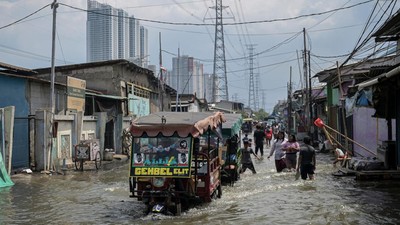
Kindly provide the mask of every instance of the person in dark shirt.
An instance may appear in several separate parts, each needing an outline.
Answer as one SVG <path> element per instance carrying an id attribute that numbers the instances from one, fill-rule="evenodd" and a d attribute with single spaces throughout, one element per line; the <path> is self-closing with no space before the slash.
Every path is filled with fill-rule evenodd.
<path id="1" fill-rule="evenodd" d="M 249 146 L 249 140 L 243 140 L 243 142 L 244 148 L 240 149 L 242 155 L 241 160 L 241 164 L 242 164 L 241 168 L 240 173 L 244 173 L 248 167 L 253 173 L 254 174 L 256 174 L 256 170 L 255 169 L 251 158 L 251 154 L 252 154 L 259 159 L 257 155 L 255 155 L 253 151 Z"/>
<path id="2" fill-rule="evenodd" d="M 314 178 L 314 174 L 316 163 L 315 150 L 311 145 L 311 138 L 307 136 L 303 138 L 304 145 L 301 145 L 300 150 L 297 169 L 298 172 L 300 168 L 301 179 L 306 180 L 308 175 L 308 179 L 313 180 Z"/>
<path id="3" fill-rule="evenodd" d="M 261 157 L 263 157 L 264 152 L 263 151 L 263 147 L 264 143 L 265 135 L 262 129 L 261 125 L 257 125 L 256 128 L 256 130 L 253 135 L 254 139 L 255 147 L 255 154 L 258 155 L 258 151 L 260 150 Z"/>

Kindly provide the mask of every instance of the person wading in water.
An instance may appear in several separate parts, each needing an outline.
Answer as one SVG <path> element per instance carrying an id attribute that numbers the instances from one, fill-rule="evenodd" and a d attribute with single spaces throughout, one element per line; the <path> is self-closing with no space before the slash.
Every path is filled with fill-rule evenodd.
<path id="1" fill-rule="evenodd" d="M 252 154 L 258 159 L 260 159 L 253 151 L 249 146 L 249 140 L 243 140 L 243 142 L 244 148 L 240 149 L 242 156 L 241 161 L 242 167 L 241 165 L 240 173 L 244 173 L 248 167 L 253 173 L 254 174 L 256 174 L 256 170 L 255 169 L 251 158 L 251 154 Z"/>
<path id="2" fill-rule="evenodd" d="M 289 140 L 284 144 L 283 149 L 286 153 L 286 165 L 288 170 L 291 171 L 292 171 L 293 168 L 293 172 L 297 167 L 297 153 L 300 149 L 300 146 L 296 139 L 295 135 L 291 134 L 290 136 L 289 134 Z"/>
<path id="3" fill-rule="evenodd" d="M 284 171 L 282 170 L 286 168 L 285 155 L 286 155 L 282 148 L 283 148 L 284 145 L 286 141 L 284 137 L 285 137 L 285 133 L 283 131 L 279 131 L 281 132 L 278 132 L 277 137 L 274 142 L 271 149 L 268 159 L 275 153 L 275 163 L 276 169 L 278 173 Z"/>
<path id="4" fill-rule="evenodd" d="M 253 135 L 254 139 L 255 147 L 255 154 L 258 155 L 258 151 L 260 151 L 261 157 L 262 158 L 264 153 L 263 151 L 263 147 L 264 143 L 265 135 L 262 129 L 261 125 L 258 124 L 256 127 L 256 130 Z"/>
<path id="5" fill-rule="evenodd" d="M 315 150 L 311 145 L 311 138 L 307 136 L 303 139 L 304 144 L 300 148 L 299 158 L 298 163 L 297 170 L 298 172 L 300 168 L 301 179 L 305 180 L 307 179 L 307 175 L 310 180 L 314 180 L 314 174 L 316 163 Z"/>

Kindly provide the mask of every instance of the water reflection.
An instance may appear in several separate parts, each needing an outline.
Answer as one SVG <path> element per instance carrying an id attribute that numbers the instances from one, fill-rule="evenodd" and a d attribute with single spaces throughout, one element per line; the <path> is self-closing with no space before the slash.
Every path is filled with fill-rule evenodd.
<path id="1" fill-rule="evenodd" d="M 398 182 L 356 182 L 353 177 L 335 177 L 330 174 L 335 171 L 331 166 L 331 155 L 317 155 L 318 160 L 316 180 L 312 181 L 295 180 L 294 173 L 276 173 L 273 161 L 255 161 L 255 166 L 258 173 L 254 175 L 249 172 L 242 175 L 240 180 L 232 187 L 224 186 L 222 199 L 193 208 L 179 217 L 143 215 L 144 205 L 134 199 L 129 198 L 128 185 L 128 164 L 115 164 L 111 167 L 99 171 L 89 170 L 82 172 L 69 171 L 66 176 L 60 175 L 51 176 L 45 175 L 24 175 L 12 176 L 15 186 L 0 189 L 0 224 L 181 224 L 400 224 L 400 190 Z"/>

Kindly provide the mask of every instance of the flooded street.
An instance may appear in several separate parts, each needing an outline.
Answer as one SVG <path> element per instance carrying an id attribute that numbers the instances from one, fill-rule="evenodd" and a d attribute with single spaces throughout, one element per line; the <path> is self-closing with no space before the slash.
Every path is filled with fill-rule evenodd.
<path id="1" fill-rule="evenodd" d="M 261 161 L 254 159 L 257 175 L 247 171 L 233 187 L 224 186 L 222 199 L 193 208 L 179 217 L 171 217 L 163 216 L 155 218 L 143 214 L 144 208 L 143 204 L 129 197 L 128 186 L 128 163 L 113 163 L 98 171 L 86 169 L 82 172 L 68 171 L 67 175 L 43 175 L 39 174 L 29 175 L 22 174 L 12 177 L 15 184 L 13 187 L 0 189 L 0 224 L 400 224 L 400 183 L 395 181 L 355 181 L 353 177 L 335 177 L 330 174 L 335 171 L 331 163 L 333 155 L 317 154 L 317 160 L 316 181 L 295 180 L 294 173 L 276 173 L 273 160 L 265 159 Z"/>

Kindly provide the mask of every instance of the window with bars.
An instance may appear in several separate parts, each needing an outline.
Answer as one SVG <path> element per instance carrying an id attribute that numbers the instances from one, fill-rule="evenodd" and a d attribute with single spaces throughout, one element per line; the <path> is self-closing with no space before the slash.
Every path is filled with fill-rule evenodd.
<path id="1" fill-rule="evenodd" d="M 147 90 L 143 89 L 139 87 L 134 86 L 134 95 L 140 97 L 146 98 L 150 98 L 150 92 Z"/>

